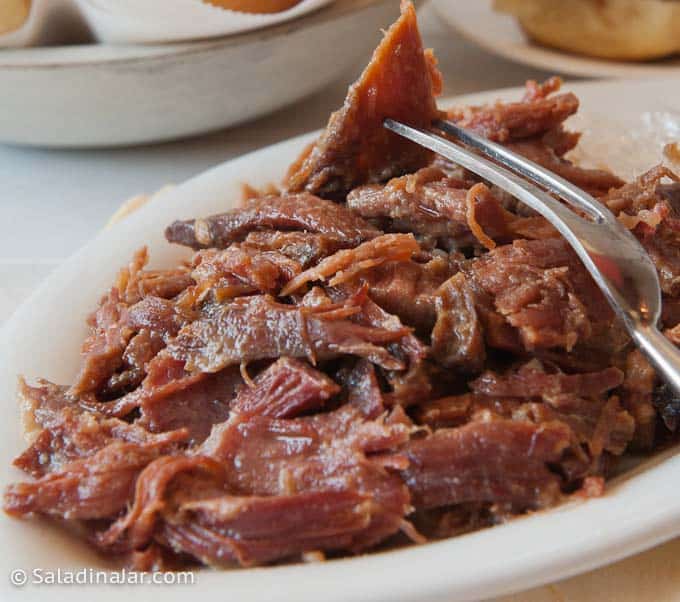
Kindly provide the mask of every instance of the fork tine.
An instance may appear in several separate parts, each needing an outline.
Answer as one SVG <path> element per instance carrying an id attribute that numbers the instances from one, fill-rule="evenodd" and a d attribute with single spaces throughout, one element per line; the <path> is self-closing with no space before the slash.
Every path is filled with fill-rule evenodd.
<path id="1" fill-rule="evenodd" d="M 604 209 L 601 204 L 589 194 L 554 173 L 501 145 L 488 140 L 449 121 L 443 120 L 437 120 L 432 124 L 437 128 L 456 137 L 465 144 L 480 151 L 487 156 L 550 191 L 570 204 L 584 211 L 596 222 L 609 222 L 613 216 L 609 211 Z"/>
<path id="2" fill-rule="evenodd" d="M 584 226 L 593 224 L 579 216 L 546 192 L 509 170 L 492 162 L 453 142 L 429 131 L 407 125 L 387 118 L 383 125 L 388 129 L 421 145 L 449 159 L 507 191 L 548 219 L 570 242 L 573 235 L 571 228 L 576 227 L 579 223 Z"/>

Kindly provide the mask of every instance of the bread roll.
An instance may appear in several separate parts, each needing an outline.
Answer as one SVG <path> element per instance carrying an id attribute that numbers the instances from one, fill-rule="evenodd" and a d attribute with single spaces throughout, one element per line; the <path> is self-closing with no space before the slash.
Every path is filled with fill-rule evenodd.
<path id="1" fill-rule="evenodd" d="M 530 38 L 545 45 L 581 54 L 609 59 L 632 60 L 647 60 L 667 56 L 680 51 L 680 1 L 674 0 L 495 0 L 495 9 L 515 15 Z"/>
<path id="2" fill-rule="evenodd" d="M 20 28 L 29 17 L 31 0 L 0 0 L 0 34 L 4 34 Z"/>
<path id="3" fill-rule="evenodd" d="M 274 13 L 289 9 L 300 2 L 302 0 L 204 0 L 215 6 L 236 11 L 251 13 Z"/>

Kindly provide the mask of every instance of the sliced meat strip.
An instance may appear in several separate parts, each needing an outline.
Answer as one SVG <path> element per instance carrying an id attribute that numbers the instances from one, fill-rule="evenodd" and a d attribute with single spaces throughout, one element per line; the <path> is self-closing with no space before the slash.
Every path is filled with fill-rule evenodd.
<path id="1" fill-rule="evenodd" d="M 450 109 L 447 117 L 462 127 L 468 128 L 485 137 L 497 142 L 504 143 L 514 140 L 529 138 L 545 133 L 553 129 L 578 110 L 579 102 L 573 92 L 554 96 L 543 94 L 536 96 L 527 95 L 520 102 L 498 102 L 486 105 Z M 551 84 L 544 90 L 556 91 L 561 83 Z"/>
<path id="2" fill-rule="evenodd" d="M 216 248 L 225 248 L 235 242 L 240 242 L 252 232 L 266 230 L 302 231 L 327 235 L 347 241 L 347 245 L 356 245 L 381 233 L 360 217 L 352 213 L 344 206 L 305 193 L 271 197 L 260 197 L 247 200 L 242 207 L 217 215 L 202 219 L 175 222 L 167 228 L 165 234 L 168 241 L 197 249 Z"/>
<path id="3" fill-rule="evenodd" d="M 475 284 L 491 296 L 495 310 L 513 327 L 517 329 L 523 345 L 529 351 L 542 348 L 559 347 L 568 351 L 574 348 L 577 342 L 586 340 L 595 333 L 606 332 L 613 322 L 613 313 L 585 269 L 565 241 L 557 239 L 530 241 L 521 240 L 498 248 L 483 256 L 470 262 L 466 269 Z"/>
<path id="4" fill-rule="evenodd" d="M 488 371 L 475 380 L 469 383 L 470 388 L 476 393 L 489 396 L 539 398 L 549 401 L 564 395 L 574 395 L 580 397 L 597 397 L 621 385 L 623 381 L 623 373 L 618 368 L 612 367 L 597 372 L 576 374 L 552 373 L 546 373 L 541 363 L 535 360 L 506 375 L 500 375 L 494 372 Z"/>
<path id="5" fill-rule="evenodd" d="M 135 423 L 151 432 L 166 432 L 181 428 L 188 432 L 188 441 L 191 446 L 197 444 L 206 439 L 214 425 L 222 422 L 228 418 L 231 406 L 243 381 L 240 371 L 237 366 L 231 366 L 212 374 L 205 374 L 193 379 L 186 379 L 183 386 L 179 384 L 174 391 L 157 392 L 152 389 L 141 400 L 139 405 L 140 419 Z"/>
<path id="6" fill-rule="evenodd" d="M 286 357 L 282 357 L 257 376 L 252 386 L 246 386 L 241 388 L 231 407 L 233 411 L 245 415 L 261 415 L 279 418 L 292 418 L 304 412 L 322 407 L 325 402 L 340 391 L 340 386 L 323 373 L 313 368 L 303 361 Z"/>
<path id="7" fill-rule="evenodd" d="M 307 358 L 313 361 L 334 358 L 344 354 L 365 357 L 387 369 L 401 369 L 404 365 L 380 345 L 397 341 L 409 333 L 409 329 L 391 330 L 363 326 L 344 319 L 337 319 L 332 310 L 325 314 L 323 308 L 308 308 L 279 304 L 270 296 L 254 296 L 239 299 L 231 303 L 210 308 L 204 316 L 183 328 L 175 339 L 158 357 L 165 355 L 184 362 L 188 371 L 215 372 L 227 366 L 260 359 L 277 358 L 282 355 Z"/>
<path id="8" fill-rule="evenodd" d="M 389 261 L 407 261 L 421 249 L 412 234 L 386 234 L 375 238 L 359 245 L 353 249 L 341 250 L 331 256 L 324 259 L 318 264 L 293 278 L 281 291 L 282 296 L 290 295 L 306 283 L 316 281 L 322 281 L 334 276 L 330 283 L 333 286 L 349 280 L 364 271 Z"/>
<path id="9" fill-rule="evenodd" d="M 19 516 L 34 513 L 60 517 L 66 519 L 99 519 L 114 518 L 125 509 L 134 491 L 136 478 L 145 466 L 163 453 L 166 444 L 115 441 L 88 457 L 75 460 L 66 464 L 58 471 L 50 473 L 33 482 L 10 485 L 5 492 L 3 509 L 9 514 Z"/>
<path id="10" fill-rule="evenodd" d="M 370 522 L 363 531 L 354 537 L 348 549 L 357 551 L 374 544 L 397 531 L 403 525 L 403 518 L 409 508 L 409 496 L 399 476 L 386 470 L 385 465 L 403 466 L 403 459 L 398 450 L 408 439 L 413 427 L 401 420 L 392 420 L 384 416 L 375 420 L 366 419 L 359 408 L 346 405 L 335 411 L 302 418 L 282 420 L 261 416 L 244 417 L 236 416 L 214 430 L 198 452 L 215 459 L 226 468 L 229 492 L 241 495 L 286 495 L 315 491 L 352 491 L 370 499 Z"/>
<path id="11" fill-rule="evenodd" d="M 252 232 L 244 239 L 246 245 L 264 252 L 269 251 L 276 251 L 297 262 L 304 269 L 312 266 L 322 259 L 341 249 L 353 246 L 352 242 L 330 235 L 311 232 L 283 231 L 271 231 L 265 230 Z"/>
<path id="12" fill-rule="evenodd" d="M 226 299 L 255 292 L 276 294 L 284 285 L 301 271 L 301 264 L 276 251 L 262 251 L 244 244 L 235 243 L 223 250 L 207 250 L 198 252 L 194 258 L 195 267 L 191 273 L 197 285 L 190 289 L 194 304 L 209 297 L 214 301 L 220 302 Z"/>
<path id="13" fill-rule="evenodd" d="M 387 312 L 396 315 L 404 324 L 414 327 L 419 335 L 426 336 L 431 331 L 436 319 L 436 295 L 439 287 L 458 270 L 458 258 L 454 255 L 449 255 L 443 252 L 434 252 L 427 262 L 413 261 L 388 262 L 361 273 L 361 278 L 368 286 L 368 293 L 372 300 Z"/>
<path id="14" fill-rule="evenodd" d="M 394 176 L 413 171 L 429 162 L 430 152 L 386 130 L 383 126 L 384 119 L 388 117 L 419 127 L 427 127 L 438 115 L 434 96 L 441 92 L 441 77 L 436 68 L 436 61 L 430 51 L 424 51 L 417 24 L 415 10 L 411 2 L 403 2 L 401 18 L 390 27 L 358 81 L 351 86 L 342 108 L 332 114 L 326 129 L 318 141 L 304 152 L 290 168 L 286 180 L 287 189 L 294 192 L 306 190 L 327 198 L 343 199 L 345 194 L 359 184 L 384 181 Z"/>
<path id="15" fill-rule="evenodd" d="M 567 426 L 557 421 L 538 425 L 525 421 L 495 419 L 488 421 L 473 422 L 457 428 L 436 430 L 431 436 L 411 441 L 405 449 L 410 465 L 402 474 L 417 507 L 427 509 L 468 502 L 484 502 L 509 504 L 518 509 L 537 508 L 552 505 L 561 496 L 559 478 L 549 470 L 548 464 L 559 460 L 570 443 L 571 431 Z"/>
<path id="16" fill-rule="evenodd" d="M 474 372 L 481 370 L 486 357 L 483 325 L 477 313 L 475 292 L 468 283 L 464 274 L 458 273 L 444 283 L 438 291 L 436 299 L 437 319 L 431 334 L 431 342 L 432 356 L 443 366 Z"/>
<path id="17" fill-rule="evenodd" d="M 348 206 L 365 218 L 373 220 L 385 230 L 407 232 L 412 232 L 432 238 L 452 240 L 460 248 L 479 242 L 472 232 L 469 215 L 468 191 L 475 182 L 465 182 L 455 177 L 447 177 L 442 170 L 434 167 L 426 167 L 415 173 L 392 179 L 385 185 L 365 185 L 352 190 L 347 198 Z M 517 218 L 506 211 L 492 194 L 476 195 L 473 200 L 474 215 L 477 223 L 493 240 L 508 241 L 513 239 L 510 223 Z"/>
<path id="18" fill-rule="evenodd" d="M 506 144 L 508 148 L 524 156 L 528 159 L 548 169 L 595 196 L 602 196 L 612 189 L 621 186 L 624 181 L 608 170 L 581 167 L 562 157 L 543 139 L 529 139 L 511 142 Z"/>
<path id="19" fill-rule="evenodd" d="M 251 566 L 288 558 L 295 558 L 310 550 L 330 551 L 351 548 L 371 524 L 374 514 L 370 498 L 355 491 L 337 491 L 328 490 L 279 496 L 226 496 L 186 503 L 179 507 L 180 522 L 176 519 L 163 525 L 160 536 L 175 548 L 191 554 L 209 565 L 223 566 L 227 560 L 235 560 L 242 566 Z"/>
<path id="20" fill-rule="evenodd" d="M 30 386 L 22 379 L 19 391 L 24 409 L 24 423 L 31 426 L 30 430 L 36 434 L 33 442 L 13 463 L 36 478 L 60 470 L 70 462 L 91 456 L 111 443 L 118 441 L 136 444 L 155 444 L 168 451 L 174 450 L 187 439 L 187 431 L 182 429 L 160 435 L 151 434 L 136 423 L 131 424 L 115 418 L 108 418 L 98 413 L 84 410 L 75 399 L 69 397 L 66 388 L 44 381 L 39 381 L 37 386 Z"/>

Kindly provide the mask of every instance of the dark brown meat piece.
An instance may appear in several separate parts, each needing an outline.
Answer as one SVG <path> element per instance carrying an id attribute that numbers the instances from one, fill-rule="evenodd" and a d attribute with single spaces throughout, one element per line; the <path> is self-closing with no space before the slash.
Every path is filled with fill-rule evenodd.
<path id="1" fill-rule="evenodd" d="M 186 369 L 190 371 L 214 372 L 231 365 L 260 359 L 277 358 L 282 355 L 307 358 L 312 361 L 334 358 L 344 354 L 365 357 L 387 369 L 402 369 L 402 363 L 391 355 L 381 344 L 397 341 L 410 332 L 404 328 L 396 331 L 362 326 L 337 317 L 335 310 L 324 312 L 323 308 L 306 308 L 280 304 L 268 296 L 255 296 L 240 299 L 225 305 L 211 307 L 204 316 L 182 329 L 174 341 L 162 353 L 186 363 Z M 357 312 L 350 308 L 348 316 Z"/>
<path id="2" fill-rule="evenodd" d="M 407 261 L 415 254 L 419 252 L 420 248 L 412 234 L 386 234 L 363 243 L 352 249 L 341 250 L 333 255 L 322 260 L 315 266 L 298 275 L 289 282 L 281 292 L 281 296 L 287 296 L 296 291 L 307 282 L 322 281 L 334 276 L 329 283 L 332 287 L 352 279 L 364 271 L 387 262 L 397 261 L 398 262 Z"/>
<path id="3" fill-rule="evenodd" d="M 75 396 L 96 391 L 123 365 L 123 353 L 135 331 L 127 325 L 127 304 L 121 301 L 120 294 L 118 288 L 112 288 L 110 292 L 103 298 L 97 310 L 89 319 L 90 333 L 82 346 L 82 365 L 70 392 Z"/>
<path id="4" fill-rule="evenodd" d="M 299 263 L 301 267 L 305 269 L 341 249 L 352 246 L 352 242 L 334 236 L 309 232 L 294 232 L 266 231 L 251 232 L 246 238 L 244 243 L 252 248 L 258 249 L 262 251 L 276 251 Z"/>
<path id="5" fill-rule="evenodd" d="M 432 52 L 423 50 L 413 4 L 403 1 L 401 18 L 390 27 L 358 81 L 351 86 L 342 108 L 332 115 L 325 131 L 317 142 L 305 151 L 288 172 L 286 186 L 289 191 L 297 192 L 305 190 L 326 198 L 343 199 L 346 193 L 359 184 L 384 181 L 391 177 L 414 171 L 428 162 L 431 153 L 383 128 L 383 120 L 388 117 L 419 127 L 428 127 L 438 114 L 434 97 L 441 91 L 441 81 Z"/>
<path id="6" fill-rule="evenodd" d="M 160 446 L 169 451 L 186 441 L 186 430 L 182 429 L 162 435 L 153 435 L 136 424 L 131 424 L 115 418 L 108 418 L 95 412 L 86 411 L 78 404 L 78 400 L 68 396 L 66 388 L 44 381 L 39 381 L 38 386 L 29 386 L 22 379 L 19 391 L 24 411 L 24 422 L 31 425 L 36 434 L 33 443 L 13 462 L 16 466 L 36 477 L 61 470 L 63 466 L 73 461 L 91 456 L 111 443 L 118 441 L 134 444 L 151 444 Z"/>
<path id="7" fill-rule="evenodd" d="M 530 160 L 546 168 L 595 196 L 602 196 L 612 189 L 620 186 L 624 183 L 619 177 L 609 171 L 601 169 L 586 168 L 575 165 L 570 161 L 562 157 L 543 139 L 530 139 L 511 142 L 505 144 L 508 148 L 524 156 Z"/>
<path id="8" fill-rule="evenodd" d="M 486 354 L 483 327 L 476 310 L 476 294 L 462 273 L 458 273 L 442 285 L 438 292 L 436 301 L 437 319 L 431 334 L 432 346 L 432 356 L 445 367 L 475 372 L 481 370 Z"/>
<path id="9" fill-rule="evenodd" d="M 436 319 L 436 290 L 452 275 L 457 271 L 457 257 L 436 251 L 426 262 L 415 261 L 389 262 L 361 273 L 361 279 L 367 284 L 370 298 L 386 311 L 397 316 L 404 324 L 414 327 L 419 334 L 426 336 L 432 328 Z"/>
<path id="10" fill-rule="evenodd" d="M 472 391 L 478 394 L 496 397 L 515 397 L 532 398 L 537 397 L 549 402 L 565 395 L 572 395 L 580 397 L 593 397 L 598 396 L 621 385 L 623 381 L 623 374 L 618 368 L 612 367 L 598 372 L 577 374 L 551 373 L 546 373 L 540 362 L 532 361 L 517 370 L 505 375 L 500 375 L 490 371 L 483 374 L 469 384 Z"/>
<path id="11" fill-rule="evenodd" d="M 148 364 L 159 351 L 164 348 L 168 340 L 175 336 L 183 325 L 192 319 L 190 314 L 171 301 L 151 295 L 145 297 L 125 310 L 123 319 L 125 326 L 135 333 L 130 339 L 121 357 L 122 361 L 98 392 L 99 396 L 106 399 L 116 398 L 140 384 L 145 377 Z M 108 366 L 113 369 L 113 363 Z"/>
<path id="12" fill-rule="evenodd" d="M 625 371 L 625 377 L 621 393 L 622 406 L 631 414 L 635 421 L 635 433 L 633 441 L 633 445 L 636 449 L 649 450 L 653 447 L 656 427 L 656 411 L 653 404 L 656 381 L 656 375 L 652 367 L 638 349 L 629 352 L 626 358 Z"/>
<path id="13" fill-rule="evenodd" d="M 209 297 L 213 301 L 218 302 L 245 294 L 260 293 L 269 293 L 276 294 L 284 285 L 301 271 L 301 264 L 276 251 L 261 251 L 243 244 L 235 243 L 223 250 L 208 250 L 198 252 L 194 258 L 195 267 L 192 272 L 192 276 L 196 283 L 195 287 L 190 289 L 194 304 Z"/>
<path id="14" fill-rule="evenodd" d="M 343 387 L 346 393 L 347 403 L 360 409 L 363 415 L 368 418 L 374 419 L 381 415 L 385 410 L 382 392 L 377 377 L 375 369 L 369 361 L 363 359 L 358 361 L 354 367 L 344 375 L 343 382 Z"/>
<path id="15" fill-rule="evenodd" d="M 201 442 L 208 436 L 213 425 L 220 423 L 228 418 L 232 403 L 243 380 L 238 367 L 232 366 L 213 374 L 206 374 L 185 382 L 185 386 L 178 386 L 176 390 L 162 393 L 152 391 L 140 401 L 140 419 L 135 423 L 152 432 L 167 432 L 183 427 L 188 433 L 188 442 L 193 445 Z"/>
<path id="16" fill-rule="evenodd" d="M 380 232 L 357 215 L 353 214 L 344 206 L 305 193 L 273 197 L 261 197 L 247 200 L 242 207 L 217 215 L 202 219 L 175 222 L 167 228 L 165 234 L 168 241 L 197 249 L 216 248 L 227 248 L 231 243 L 243 241 L 251 232 L 267 230 L 301 231 L 322 234 L 346 241 L 348 245 L 354 245 L 377 236 Z"/>
<path id="17" fill-rule="evenodd" d="M 348 206 L 363 217 L 373 220 L 382 228 L 389 231 L 412 232 L 437 240 L 452 241 L 458 248 L 480 243 L 471 230 L 471 218 L 468 191 L 475 182 L 464 182 L 455 177 L 447 177 L 439 168 L 427 167 L 415 173 L 392 179 L 385 185 L 366 185 L 353 189 L 347 197 Z M 512 222 L 516 217 L 504 210 L 499 201 L 490 194 L 473 196 L 474 220 L 487 236 L 500 241 L 512 241 Z"/>
<path id="18" fill-rule="evenodd" d="M 496 142 L 505 143 L 515 140 L 530 138 L 554 129 L 578 110 L 579 102 L 573 92 L 549 97 L 549 93 L 559 89 L 561 83 L 558 78 L 552 78 L 539 94 L 527 94 L 520 102 L 497 102 L 489 105 L 455 108 L 448 111 L 448 118 L 460 125 Z"/>
<path id="19" fill-rule="evenodd" d="M 123 354 L 123 365 L 121 369 L 111 375 L 100 392 L 104 398 L 117 398 L 138 386 L 145 378 L 147 365 L 165 345 L 162 336 L 157 332 L 143 328 L 132 337 Z"/>
<path id="20" fill-rule="evenodd" d="M 3 509 L 10 514 L 17 516 L 34 513 L 58 516 L 67 519 L 94 519 L 115 518 L 127 505 L 133 493 L 137 476 L 146 465 L 162 454 L 166 444 L 115 441 L 90 456 L 67 463 L 58 471 L 50 473 L 33 482 L 13 484 L 6 489 Z"/>
<path id="21" fill-rule="evenodd" d="M 384 372 L 385 377 L 392 390 L 385 397 L 386 404 L 390 406 L 395 405 L 409 406 L 417 400 L 427 399 L 432 393 L 432 368 L 427 361 L 428 349 L 415 335 L 409 333 L 389 346 L 390 351 L 404 363 L 405 370 L 389 370 Z M 404 328 L 398 316 L 389 313 L 376 303 L 365 297 L 367 290 L 365 286 L 357 290 L 353 286 L 346 285 L 337 289 L 330 289 L 333 300 L 343 302 L 349 299 L 356 299 L 361 305 L 361 311 L 351 317 L 351 320 L 365 326 L 390 330 L 398 332 Z"/>
<path id="22" fill-rule="evenodd" d="M 560 497 L 559 477 L 549 470 L 548 464 L 558 461 L 570 442 L 570 428 L 559 422 L 537 425 L 524 421 L 495 419 L 488 421 L 473 422 L 459 428 L 438 430 L 428 437 L 411 441 L 405 448 L 410 464 L 401 474 L 411 493 L 414 505 L 426 509 L 468 502 L 488 502 L 512 505 L 516 509 L 539 508 L 551 505 Z"/>
<path id="23" fill-rule="evenodd" d="M 565 242 L 559 239 L 531 241 L 516 241 L 511 245 L 500 247 L 469 263 L 466 270 L 481 289 L 492 297 L 495 310 L 512 326 L 517 329 L 524 348 L 530 351 L 541 348 L 558 347 L 569 351 L 580 341 L 586 340 L 595 332 L 606 331 L 613 321 L 613 313 L 585 269 Z"/>
<path id="24" fill-rule="evenodd" d="M 372 420 L 365 419 L 359 408 L 345 406 L 336 411 L 303 418 L 280 420 L 256 415 L 247 419 L 237 416 L 214 430 L 199 452 L 218 460 L 226 468 L 228 488 L 231 492 L 246 495 L 280 495 L 327 490 L 356 492 L 371 499 L 370 522 L 360 534 L 354 537 L 348 549 L 357 551 L 380 541 L 400 528 L 409 507 L 409 496 L 399 477 L 386 470 L 385 466 L 403 466 L 404 458 L 396 450 L 408 440 L 412 427 L 402 421 L 383 418 Z"/>
<path id="25" fill-rule="evenodd" d="M 270 416 L 276 418 L 292 418 L 307 411 L 320 408 L 329 399 L 340 391 L 340 387 L 330 378 L 302 361 L 286 357 L 282 357 L 256 377 L 252 386 L 242 387 L 230 408 L 240 414 Z"/>

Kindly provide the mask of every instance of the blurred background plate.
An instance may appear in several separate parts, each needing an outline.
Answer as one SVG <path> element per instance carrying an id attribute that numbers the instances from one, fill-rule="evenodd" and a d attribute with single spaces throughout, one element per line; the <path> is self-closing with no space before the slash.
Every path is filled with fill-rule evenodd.
<path id="1" fill-rule="evenodd" d="M 130 46 L 87 45 L 3 50 L 0 54 L 0 89 L 2 93 L 2 110 L 0 114 L 0 142 L 57 147 L 116 146 L 164 141 L 215 130 L 246 121 L 281 108 L 325 87 L 351 66 L 364 62 L 379 40 L 380 28 L 394 20 L 400 10 L 396 0 L 340 0 L 314 13 L 288 23 L 249 33 L 214 40 L 170 45 Z"/>
<path id="2" fill-rule="evenodd" d="M 487 50 L 510 60 L 553 72 L 585 77 L 630 78 L 640 78 L 657 76 L 680 77 L 680 57 L 645 62 L 616 61 L 585 57 L 540 46 L 530 41 L 522 31 L 516 19 L 512 16 L 494 11 L 493 0 L 433 0 L 433 6 L 445 23 L 457 32 Z"/>

